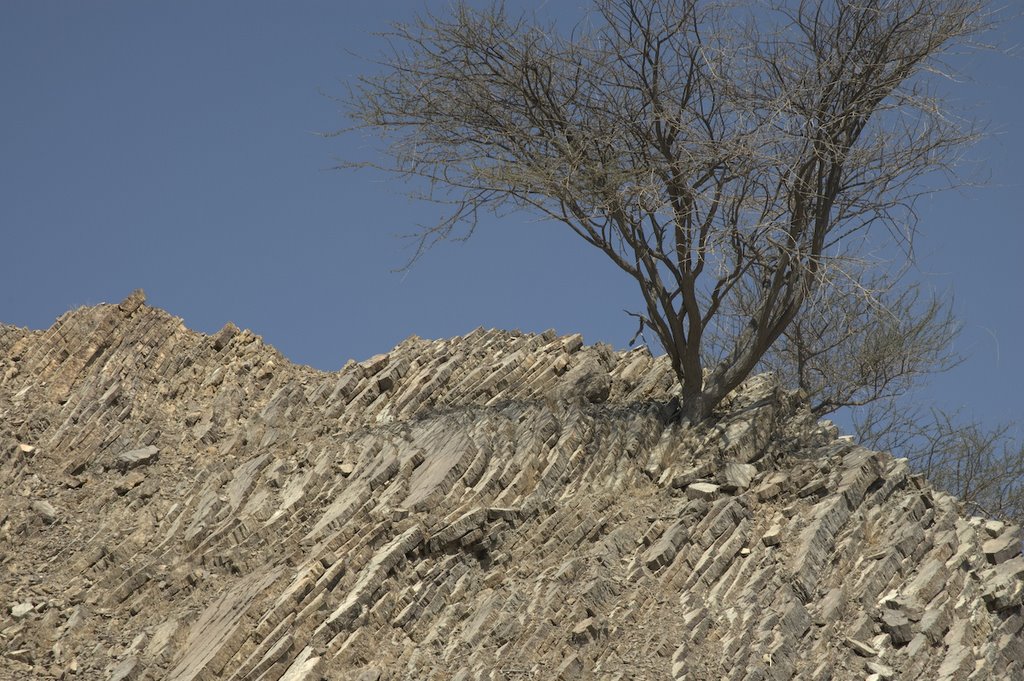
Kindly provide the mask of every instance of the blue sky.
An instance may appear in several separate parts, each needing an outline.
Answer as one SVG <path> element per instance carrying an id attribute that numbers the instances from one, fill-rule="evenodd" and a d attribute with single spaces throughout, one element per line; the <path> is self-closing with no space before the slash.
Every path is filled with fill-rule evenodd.
<path id="1" fill-rule="evenodd" d="M 486 222 L 470 242 L 441 245 L 409 272 L 395 273 L 409 254 L 398 234 L 437 217 L 437 207 L 405 199 L 402 186 L 377 174 L 330 170 L 336 157 L 355 158 L 367 152 L 359 137 L 326 140 L 315 133 L 344 126 L 336 104 L 320 92 L 341 94 L 342 83 L 368 67 L 352 53 L 372 56 L 381 44 L 372 34 L 424 5 L 418 0 L 389 0 L 358 9 L 350 2 L 63 2 L 8 0 L 0 5 L 0 151 L 1 321 L 41 329 L 70 307 L 120 300 L 135 288 L 197 330 L 213 332 L 229 320 L 258 333 L 293 360 L 328 370 L 388 349 L 410 334 L 431 338 L 462 334 L 478 326 L 584 333 L 587 342 L 604 341 L 622 348 L 636 328 L 622 310 L 638 306 L 632 283 L 566 229 L 522 214 Z M 932 383 L 923 398 L 999 421 L 1023 417 L 1024 232 L 1022 228 L 1024 64 L 1021 57 L 990 50 L 957 61 L 967 81 L 953 90 L 958 101 L 989 122 L 990 136 L 968 153 L 987 180 L 985 186 L 936 195 L 922 205 L 917 251 L 924 278 L 940 292 L 952 291 L 965 328 L 958 347 L 970 360 Z M 1024 40 L 1024 20 L 1013 16 L 987 38 L 1012 51 Z M 579 0 L 565 0 L 559 10 L 579 8 Z"/>

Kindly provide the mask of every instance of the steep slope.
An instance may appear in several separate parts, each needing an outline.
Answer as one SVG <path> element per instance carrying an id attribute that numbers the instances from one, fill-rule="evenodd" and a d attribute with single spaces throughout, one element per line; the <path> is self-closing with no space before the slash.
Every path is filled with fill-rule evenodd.
<path id="1" fill-rule="evenodd" d="M 0 679 L 421 679 L 1024 679 L 1024 568 L 1018 528 L 966 517 L 957 502 L 909 472 L 905 461 L 858 447 L 809 415 L 766 375 L 748 380 L 711 423 L 693 430 L 676 425 L 669 367 L 643 350 L 620 353 L 570 337 L 482 331 L 445 341 L 407 340 L 390 352 L 327 374 L 291 364 L 256 336 L 229 325 L 211 337 L 186 330 L 180 320 L 147 305 L 139 291 L 120 304 L 73 310 L 44 332 L 0 326 L 0 675 Z"/>

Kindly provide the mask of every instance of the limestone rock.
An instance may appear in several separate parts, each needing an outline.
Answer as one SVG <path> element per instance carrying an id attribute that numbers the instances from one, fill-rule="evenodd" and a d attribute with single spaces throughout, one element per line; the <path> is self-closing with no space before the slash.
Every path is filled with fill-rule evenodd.
<path id="1" fill-rule="evenodd" d="M 114 485 L 114 490 L 117 494 L 122 496 L 137 487 L 145 481 L 145 476 L 141 472 L 136 470 L 129 473 L 119 480 Z"/>
<path id="2" fill-rule="evenodd" d="M 16 620 L 22 619 L 31 614 L 34 610 L 34 605 L 30 602 L 24 602 L 12 606 L 10 610 L 11 616 Z"/>
<path id="3" fill-rule="evenodd" d="M 113 669 L 108 681 L 133 681 L 137 678 L 140 665 L 138 658 L 134 656 L 130 656 L 118 663 Z"/>
<path id="4" fill-rule="evenodd" d="M 914 633 L 911 627 L 910 621 L 906 614 L 902 610 L 890 609 L 884 609 L 882 615 L 882 627 L 891 637 L 894 644 L 898 646 L 906 645 L 912 640 Z"/>
<path id="5" fill-rule="evenodd" d="M 670 483 L 672 487 L 680 489 L 686 488 L 693 483 L 707 477 L 711 471 L 711 467 L 706 461 L 705 463 L 690 467 L 678 474 L 670 476 Z M 672 473 L 672 469 L 665 470 L 666 474 Z"/>
<path id="6" fill-rule="evenodd" d="M 731 491 L 740 491 L 745 490 L 750 487 L 752 481 L 757 474 L 757 470 L 756 466 L 750 464 L 733 462 L 727 462 L 724 466 L 720 480 L 723 486 Z"/>
<path id="7" fill-rule="evenodd" d="M 680 425 L 674 376 L 667 358 L 583 344 L 582 338 L 479 329 L 448 341 L 410 338 L 389 351 L 329 374 L 291 363 L 255 334 L 229 324 L 212 337 L 192 332 L 178 319 L 145 304 L 141 291 L 121 303 L 71 311 L 44 332 L 0 325 L 0 589 L 6 596 L 0 631 L 0 681 L 29 678 L 242 681 L 564 679 L 730 681 L 830 679 L 1024 679 L 1024 566 L 1018 527 L 966 518 L 961 507 L 889 454 L 868 451 L 813 418 L 769 376 L 754 376 L 734 392 L 712 420 L 693 426 Z"/>
<path id="8" fill-rule="evenodd" d="M 984 528 L 989 535 L 994 538 L 1002 534 L 1007 524 L 998 520 L 989 520 L 984 522 Z"/>
<path id="9" fill-rule="evenodd" d="M 34 662 L 34 658 L 30 649 L 26 648 L 21 648 L 9 650 L 5 653 L 5 657 L 9 660 L 28 666 L 26 672 L 31 670 L 31 666 Z"/>
<path id="10" fill-rule="evenodd" d="M 572 631 L 571 637 L 574 643 L 579 644 L 598 640 L 604 632 L 604 627 L 599 618 L 593 617 L 588 617 L 575 625 Z"/>
<path id="11" fill-rule="evenodd" d="M 211 342 L 215 351 L 222 351 L 239 332 L 239 329 L 233 323 L 229 322 L 216 334 L 212 337 Z"/>
<path id="12" fill-rule="evenodd" d="M 612 379 L 606 374 L 602 373 L 596 373 L 587 377 L 586 381 L 581 385 L 584 398 L 590 403 L 599 404 L 604 402 L 608 399 L 613 383 Z"/>
<path id="13" fill-rule="evenodd" d="M 762 541 L 764 545 L 769 547 L 778 545 L 782 541 L 781 537 L 782 531 L 781 527 L 777 524 L 773 525 L 766 531 L 762 537 Z"/>
<path id="14" fill-rule="evenodd" d="M 710 500 L 717 496 L 719 489 L 719 485 L 703 482 L 690 484 L 687 488 L 687 496 L 691 499 L 695 499 Z"/>
<path id="15" fill-rule="evenodd" d="M 142 289 L 136 289 L 129 294 L 118 306 L 119 311 L 130 316 L 144 304 L 146 300 L 146 295 Z"/>
<path id="16" fill-rule="evenodd" d="M 38 451 L 35 446 L 23 443 L 19 443 L 15 449 L 15 455 L 21 457 L 31 457 L 36 455 Z"/>
<path id="17" fill-rule="evenodd" d="M 116 457 L 115 461 L 115 465 L 119 470 L 126 471 L 136 467 L 148 465 L 156 461 L 159 456 L 159 448 L 152 445 L 123 452 Z"/>
<path id="18" fill-rule="evenodd" d="M 864 642 L 851 637 L 846 637 L 844 640 L 845 645 L 862 657 L 875 657 L 879 654 L 876 649 Z"/>
<path id="19" fill-rule="evenodd" d="M 896 677 L 896 672 L 890 667 L 880 663 L 872 661 L 868 661 L 865 666 L 868 671 L 882 681 L 888 681 Z"/>
<path id="20" fill-rule="evenodd" d="M 1024 597 L 1024 557 L 1018 555 L 999 564 L 993 568 L 983 573 L 983 598 L 990 608 L 996 611 L 1004 611 L 1011 608 L 1018 609 Z"/>
<path id="21" fill-rule="evenodd" d="M 1005 531 L 997 537 L 984 542 L 982 549 L 986 557 L 990 563 L 997 564 L 1001 563 L 1015 556 L 1020 555 L 1022 551 L 1020 534 L 1016 527 L 1009 531 Z"/>
<path id="22" fill-rule="evenodd" d="M 31 503 L 32 510 L 47 524 L 52 524 L 58 521 L 59 515 L 55 507 L 50 502 L 43 500 L 36 500 Z"/>

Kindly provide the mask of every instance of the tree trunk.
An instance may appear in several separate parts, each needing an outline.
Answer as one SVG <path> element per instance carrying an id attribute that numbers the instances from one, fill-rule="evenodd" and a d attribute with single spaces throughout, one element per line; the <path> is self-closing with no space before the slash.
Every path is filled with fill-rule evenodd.
<path id="1" fill-rule="evenodd" d="M 711 401 L 701 385 L 696 385 L 689 387 L 684 381 L 680 401 L 680 423 L 695 425 L 703 421 L 710 415 L 715 403 Z"/>

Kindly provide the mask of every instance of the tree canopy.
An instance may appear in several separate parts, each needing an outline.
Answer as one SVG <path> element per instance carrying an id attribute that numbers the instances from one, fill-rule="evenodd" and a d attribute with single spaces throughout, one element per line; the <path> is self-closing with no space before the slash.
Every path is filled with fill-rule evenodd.
<path id="1" fill-rule="evenodd" d="M 501 3 L 480 10 L 458 2 L 448 14 L 423 16 L 386 34 L 391 47 L 376 71 L 356 81 L 347 99 L 355 130 L 374 130 L 385 140 L 385 161 L 368 163 L 427 184 L 426 197 L 449 207 L 440 221 L 420 232 L 421 250 L 440 239 L 471 235 L 481 211 L 532 210 L 568 227 L 637 281 L 645 306 L 634 313 L 662 344 L 680 381 L 683 417 L 699 422 L 753 370 L 823 285 L 871 295 L 869 245 L 878 236 L 905 241 L 915 229 L 914 200 L 934 187 L 930 175 L 949 170 L 975 129 L 948 112 L 936 83 L 948 50 L 972 38 L 986 23 L 984 0 L 768 0 L 756 4 L 691 0 L 595 0 L 592 14 L 571 30 L 508 13 Z"/>

